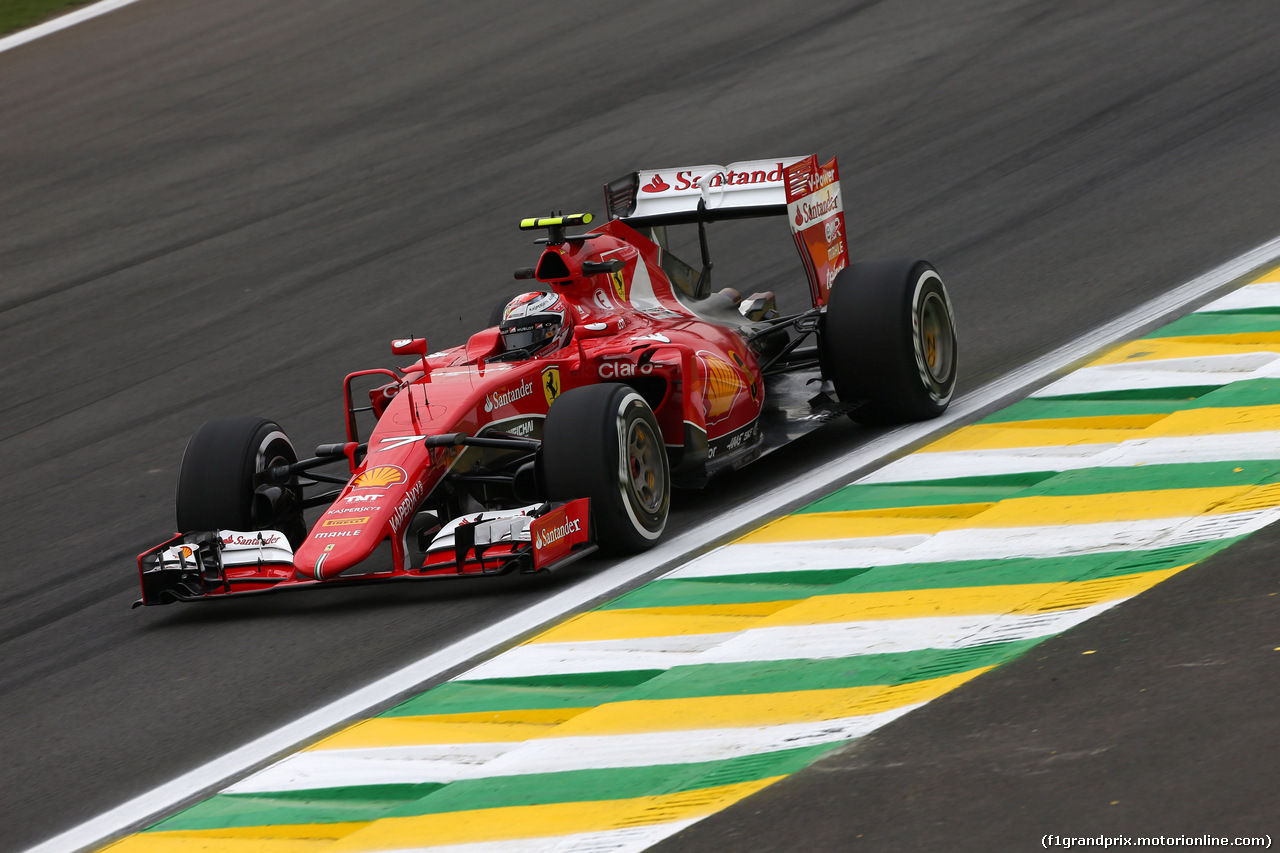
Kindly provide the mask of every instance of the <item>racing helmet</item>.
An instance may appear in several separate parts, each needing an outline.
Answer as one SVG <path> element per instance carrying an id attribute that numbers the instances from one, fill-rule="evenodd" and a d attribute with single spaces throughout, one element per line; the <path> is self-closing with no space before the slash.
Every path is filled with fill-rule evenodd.
<path id="1" fill-rule="evenodd" d="M 567 343 L 572 331 L 572 313 L 567 303 L 560 295 L 553 292 L 534 291 L 521 294 L 509 302 L 504 309 L 499 327 L 507 352 L 522 350 L 533 356 L 545 351 L 559 348 Z"/>

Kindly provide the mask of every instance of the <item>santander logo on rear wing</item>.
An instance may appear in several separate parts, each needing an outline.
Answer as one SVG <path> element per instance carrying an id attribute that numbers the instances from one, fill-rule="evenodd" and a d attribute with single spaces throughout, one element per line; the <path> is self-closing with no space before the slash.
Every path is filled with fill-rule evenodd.
<path id="1" fill-rule="evenodd" d="M 786 205 L 784 174 L 787 167 L 804 159 L 796 157 L 735 162 L 727 166 L 707 165 L 636 172 L 637 191 L 634 198 L 634 209 L 627 218 L 665 217 L 674 214 L 695 212 L 701 200 L 708 215 Z"/>
<path id="2" fill-rule="evenodd" d="M 842 199 L 835 158 L 820 166 L 816 155 L 735 162 L 728 166 L 708 165 L 637 171 L 607 184 L 604 189 L 608 215 L 612 219 L 622 219 L 638 227 L 682 224 L 745 217 L 786 215 L 810 285 L 814 306 L 824 305 L 836 274 L 849 264 Z"/>
<path id="3" fill-rule="evenodd" d="M 826 304 L 835 277 L 849 262 L 842 193 L 840 187 L 836 158 L 820 166 L 815 154 L 787 167 L 785 171 L 787 212 L 794 240 L 804 263 L 814 306 Z"/>

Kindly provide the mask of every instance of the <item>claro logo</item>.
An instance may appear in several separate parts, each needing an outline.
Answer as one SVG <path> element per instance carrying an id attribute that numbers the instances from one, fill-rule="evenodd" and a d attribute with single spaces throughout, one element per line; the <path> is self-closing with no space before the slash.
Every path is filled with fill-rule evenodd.
<path id="1" fill-rule="evenodd" d="M 522 381 L 519 385 L 513 388 L 493 392 L 486 397 L 484 409 L 487 413 L 515 402 L 533 393 L 533 384 L 529 381 Z"/>
<path id="2" fill-rule="evenodd" d="M 557 527 L 538 532 L 534 546 L 540 549 L 549 547 L 569 535 L 580 531 L 582 522 L 578 519 L 569 519 L 563 524 Z"/>

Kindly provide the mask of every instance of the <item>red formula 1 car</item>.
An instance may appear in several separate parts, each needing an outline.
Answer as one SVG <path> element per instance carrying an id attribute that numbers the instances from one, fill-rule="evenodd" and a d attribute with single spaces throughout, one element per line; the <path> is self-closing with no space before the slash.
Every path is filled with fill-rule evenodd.
<path id="1" fill-rule="evenodd" d="M 739 467 L 840 415 L 873 424 L 935 417 L 947 407 L 956 378 L 956 339 L 950 303 L 939 275 L 928 262 L 911 259 L 849 264 L 837 164 L 811 156 L 632 173 L 604 187 L 609 221 L 588 233 L 568 233 L 591 222 L 590 214 L 524 220 L 521 229 L 546 231 L 540 258 L 515 278 L 537 280 L 464 345 L 430 355 L 423 339 L 396 340 L 391 352 L 415 360 L 401 370 L 363 370 L 345 377 L 346 438 L 301 459 L 278 424 L 258 418 L 221 419 L 201 425 L 185 449 L 177 492 L 178 536 L 138 556 L 144 604 L 220 599 L 285 589 L 398 579 L 438 579 L 555 569 L 599 548 L 614 552 L 640 551 L 656 542 L 664 532 L 673 486 L 700 487 L 719 472 Z M 797 313 L 779 314 L 772 293 L 711 292 L 705 227 L 712 222 L 753 216 L 786 216 L 808 280 L 812 305 Z M 698 268 L 667 251 L 667 228 L 696 225 L 702 257 Z M 304 510 L 327 507 L 308 531 Z M 318 471 L 331 463 L 345 466 L 340 475 Z M 377 419 L 365 439 L 357 422 Z"/>

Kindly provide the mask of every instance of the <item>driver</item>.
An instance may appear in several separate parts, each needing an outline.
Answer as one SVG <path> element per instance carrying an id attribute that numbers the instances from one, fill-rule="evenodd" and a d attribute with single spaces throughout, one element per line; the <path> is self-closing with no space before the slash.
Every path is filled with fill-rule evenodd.
<path id="1" fill-rule="evenodd" d="M 529 357 L 561 348 L 568 343 L 572 332 L 572 314 L 566 301 L 557 293 L 536 291 L 522 294 L 510 301 L 504 309 L 499 327 L 507 353 L 523 352 Z"/>

